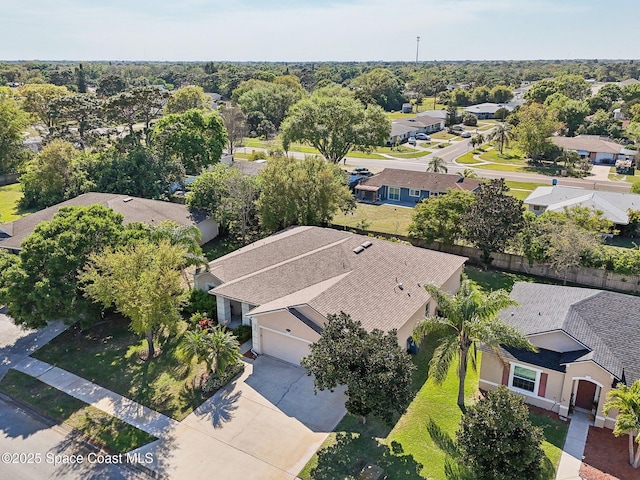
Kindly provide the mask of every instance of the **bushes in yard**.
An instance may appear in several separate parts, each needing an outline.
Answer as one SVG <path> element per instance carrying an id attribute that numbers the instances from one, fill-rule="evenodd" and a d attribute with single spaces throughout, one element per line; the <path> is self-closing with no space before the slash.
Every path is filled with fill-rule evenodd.
<path id="1" fill-rule="evenodd" d="M 233 365 L 229 366 L 223 373 L 210 373 L 202 386 L 203 393 L 212 393 L 219 389 L 231 381 L 235 377 L 243 372 L 245 367 L 244 362 L 238 361 Z"/>
<path id="2" fill-rule="evenodd" d="M 217 311 L 216 300 L 214 296 L 207 293 L 207 292 L 197 289 L 193 289 L 190 294 L 187 305 L 183 309 L 183 314 L 187 316 L 191 316 L 197 313 L 201 313 L 203 317 L 207 317 L 217 322 Z"/>

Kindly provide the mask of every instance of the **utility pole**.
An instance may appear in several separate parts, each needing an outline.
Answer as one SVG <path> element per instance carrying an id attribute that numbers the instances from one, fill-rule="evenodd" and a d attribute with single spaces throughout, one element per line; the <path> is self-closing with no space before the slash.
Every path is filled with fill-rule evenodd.
<path id="1" fill-rule="evenodd" d="M 419 46 L 420 36 L 417 36 L 416 56 L 416 61 L 415 59 L 416 67 L 417 69 L 418 62 Z"/>

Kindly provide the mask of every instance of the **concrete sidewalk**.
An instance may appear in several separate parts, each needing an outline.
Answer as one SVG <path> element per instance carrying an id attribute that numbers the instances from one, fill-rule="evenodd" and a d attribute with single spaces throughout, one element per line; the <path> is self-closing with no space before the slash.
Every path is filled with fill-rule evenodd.
<path id="1" fill-rule="evenodd" d="M 28 357 L 15 364 L 13 368 L 21 372 L 32 376 L 49 385 L 70 395 L 123 421 L 157 437 L 161 436 L 169 430 L 178 426 L 178 422 L 151 409 L 69 372 L 36 359 Z"/>
<path id="2" fill-rule="evenodd" d="M 556 480 L 582 480 L 579 475 L 586 441 L 588 433 L 589 427 L 592 423 L 589 419 L 586 413 L 576 411 L 571 417 L 571 421 L 566 438 L 556 476 Z"/>

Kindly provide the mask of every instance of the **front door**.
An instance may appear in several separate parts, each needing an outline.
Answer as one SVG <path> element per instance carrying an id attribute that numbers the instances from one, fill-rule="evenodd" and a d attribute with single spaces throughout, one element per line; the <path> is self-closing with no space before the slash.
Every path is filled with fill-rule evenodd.
<path id="1" fill-rule="evenodd" d="M 579 382 L 575 400 L 575 406 L 583 409 L 591 411 L 593 407 L 593 402 L 595 397 L 596 389 L 596 384 L 584 380 L 580 380 Z"/>

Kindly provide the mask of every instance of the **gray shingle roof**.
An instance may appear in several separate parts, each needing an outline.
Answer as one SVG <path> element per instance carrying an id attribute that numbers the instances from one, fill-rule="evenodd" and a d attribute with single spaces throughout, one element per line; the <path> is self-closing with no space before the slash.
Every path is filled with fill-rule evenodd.
<path id="1" fill-rule="evenodd" d="M 293 227 L 211 262 L 210 271 L 224 283 L 213 290 L 217 294 L 258 306 L 253 313 L 269 311 L 306 304 L 325 316 L 343 311 L 362 323 L 369 330 L 377 328 L 387 331 L 402 326 L 430 298 L 422 286 L 430 282 L 441 286 L 460 269 L 466 258 L 321 227 Z M 356 255 L 352 250 L 367 240 L 372 245 Z"/>
<path id="2" fill-rule="evenodd" d="M 579 135 L 575 137 L 571 137 L 555 136 L 550 139 L 559 146 L 567 149 L 601 153 L 612 153 L 616 154 L 620 152 L 623 147 L 609 139 L 604 139 L 598 136 L 592 135 Z"/>
<path id="3" fill-rule="evenodd" d="M 630 382 L 640 379 L 640 297 L 598 290 L 520 282 L 514 285 L 511 296 L 520 306 L 507 308 L 499 315 L 504 321 L 516 327 L 527 335 L 556 331 L 562 331 L 587 347 L 590 353 L 582 351 L 566 352 L 561 359 L 561 363 L 590 360 L 602 367 L 620 380 L 625 379 Z"/>
<path id="4" fill-rule="evenodd" d="M 565 207 L 570 208 L 576 206 L 580 206 L 602 211 L 605 218 L 619 225 L 629 224 L 628 210 L 640 210 L 640 195 L 629 193 L 581 189 L 583 188 L 560 186 L 552 186 L 548 187 L 538 187 L 524 200 L 524 204 L 542 206 L 551 211 L 563 211 Z"/>
<path id="5" fill-rule="evenodd" d="M 180 204 L 140 198 L 117 194 L 110 194 L 93 192 L 83 194 L 77 197 L 31 214 L 9 223 L 0 226 L 0 230 L 6 233 L 9 238 L 0 241 L 0 248 L 19 249 L 24 239 L 31 234 L 37 225 L 44 221 L 50 221 L 60 208 L 66 206 L 87 206 L 95 204 L 99 204 L 112 209 L 116 212 L 123 215 L 125 224 L 136 222 L 151 224 L 157 224 L 163 221 L 171 220 L 181 225 L 196 225 L 206 219 L 206 216 L 200 213 L 191 211 L 185 206 Z"/>
<path id="6" fill-rule="evenodd" d="M 377 174 L 363 180 L 354 188 L 358 189 L 362 186 L 371 186 L 376 187 L 385 186 L 393 186 L 424 190 L 432 192 L 446 192 L 448 188 L 473 191 L 482 183 L 480 180 L 465 178 L 458 175 L 429 172 L 418 172 L 405 170 L 385 168 L 383 171 Z"/>

